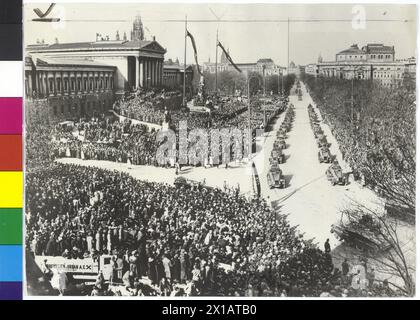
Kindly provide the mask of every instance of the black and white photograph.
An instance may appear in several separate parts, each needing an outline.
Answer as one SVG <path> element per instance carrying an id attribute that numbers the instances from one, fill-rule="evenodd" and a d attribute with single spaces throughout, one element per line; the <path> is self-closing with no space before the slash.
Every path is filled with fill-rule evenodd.
<path id="1" fill-rule="evenodd" d="M 120 299 L 209 297 L 353 299 L 408 298 L 416 296 L 416 97 L 417 7 L 413 4 L 376 4 L 194 3 L 110 3 L 30 2 L 23 6 L 25 191 L 24 208 L 24 296 L 93 299 L 112 296 Z"/>

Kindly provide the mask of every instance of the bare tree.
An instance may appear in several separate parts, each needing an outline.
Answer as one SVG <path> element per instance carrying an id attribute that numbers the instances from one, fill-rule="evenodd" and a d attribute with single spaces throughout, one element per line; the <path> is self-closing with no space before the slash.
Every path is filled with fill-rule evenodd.
<path id="1" fill-rule="evenodd" d="M 358 202 L 352 202 L 355 204 L 349 208 L 342 211 L 345 218 L 345 222 L 341 221 L 341 226 L 343 233 L 347 233 L 347 241 L 359 243 L 363 243 L 361 247 L 363 251 L 363 256 L 374 262 L 378 272 L 388 277 L 388 281 L 394 288 L 399 290 L 404 294 L 412 297 L 415 293 L 415 282 L 414 278 L 415 270 L 415 261 L 410 261 L 410 246 L 415 247 L 414 227 L 398 219 L 391 217 L 380 210 L 370 208 Z"/>

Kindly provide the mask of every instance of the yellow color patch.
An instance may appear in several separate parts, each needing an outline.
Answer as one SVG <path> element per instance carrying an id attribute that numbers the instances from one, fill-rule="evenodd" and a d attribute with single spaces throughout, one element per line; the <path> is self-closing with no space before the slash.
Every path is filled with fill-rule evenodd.
<path id="1" fill-rule="evenodd" d="M 0 208 L 22 208 L 23 200 L 23 172 L 0 172 Z"/>

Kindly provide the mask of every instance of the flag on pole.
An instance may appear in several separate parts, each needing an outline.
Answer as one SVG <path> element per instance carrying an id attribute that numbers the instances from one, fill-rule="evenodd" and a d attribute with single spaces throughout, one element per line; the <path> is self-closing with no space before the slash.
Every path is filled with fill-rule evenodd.
<path id="1" fill-rule="evenodd" d="M 191 33 L 187 30 L 187 35 L 190 39 L 193 47 L 195 60 L 197 68 L 198 71 L 200 75 L 203 75 L 198 62 L 197 52 L 197 48 L 196 45 L 195 40 Z"/>
<path id="2" fill-rule="evenodd" d="M 229 54 L 225 49 L 222 44 L 218 40 L 218 45 L 223 51 L 225 55 L 228 60 L 237 71 L 242 72 L 242 71 L 233 61 Z"/>
<path id="3" fill-rule="evenodd" d="M 252 162 L 253 178 L 255 179 L 255 183 L 257 188 L 257 197 L 260 198 L 261 194 L 261 188 L 260 181 L 258 173 L 256 166 L 254 162 Z"/>

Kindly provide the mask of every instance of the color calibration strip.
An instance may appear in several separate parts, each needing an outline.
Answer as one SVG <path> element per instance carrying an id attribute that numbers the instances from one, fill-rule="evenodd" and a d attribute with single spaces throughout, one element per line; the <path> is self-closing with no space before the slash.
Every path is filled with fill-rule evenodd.
<path id="1" fill-rule="evenodd" d="M 23 170 L 22 140 L 23 84 L 22 75 L 23 71 L 22 52 L 22 0 L 0 0 L 0 138 L 0 300 L 17 300 L 22 299 L 23 261 L 22 237 L 23 221 Z"/>

